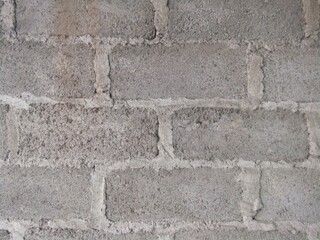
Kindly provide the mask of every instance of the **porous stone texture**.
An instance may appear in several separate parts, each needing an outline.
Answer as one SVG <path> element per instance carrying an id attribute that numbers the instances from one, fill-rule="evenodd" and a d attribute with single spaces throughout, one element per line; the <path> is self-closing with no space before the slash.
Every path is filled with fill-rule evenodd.
<path id="1" fill-rule="evenodd" d="M 37 167 L 24 168 L 18 167 L 2 167 L 0 170 L 0 191 L 1 195 L 0 200 L 0 216 L 1 220 L 7 219 L 32 219 L 37 220 L 43 218 L 51 218 L 70 219 L 74 218 L 85 219 L 89 218 L 91 199 L 91 191 L 90 193 L 91 182 L 90 171 L 84 169 L 80 170 L 72 169 L 53 169 Z"/>
<path id="2" fill-rule="evenodd" d="M 50 35 L 66 35 L 77 36 L 90 34 L 94 36 L 113 37 L 136 38 L 140 37 L 149 39 L 155 37 L 154 16 L 154 9 L 152 3 L 148 0 L 70 0 L 66 1 L 62 0 L 17 0 L 17 33 L 23 35 Z"/>
<path id="3" fill-rule="evenodd" d="M 257 220 L 280 221 L 290 221 L 313 222 L 319 222 L 320 218 L 320 210 L 319 206 L 320 194 L 320 171 L 313 169 L 267 169 L 262 172 L 261 187 L 261 199 L 264 206 L 257 216 Z"/>
<path id="4" fill-rule="evenodd" d="M 169 171 L 165 170 L 160 170 L 157 172 L 151 169 L 131 169 L 113 172 L 106 177 L 106 214 L 108 219 L 115 221 L 132 220 L 130 221 L 143 220 L 177 219 L 186 220 L 209 220 L 224 221 L 241 220 L 240 208 L 238 204 L 241 199 L 241 189 L 240 185 L 236 180 L 237 175 L 240 173 L 238 169 L 221 169 L 197 168 L 195 169 L 177 169 Z"/>
<path id="5" fill-rule="evenodd" d="M 8 231 L 4 230 L 0 230 L 0 239 L 3 240 L 10 240 L 10 233 Z"/>
<path id="6" fill-rule="evenodd" d="M 106 234 L 101 231 L 96 231 L 90 230 L 86 231 L 69 229 L 45 229 L 41 230 L 33 228 L 32 227 L 25 235 L 25 236 L 24 240 L 87 240 L 91 239 L 98 240 L 104 240 L 109 239 Z"/>
<path id="7" fill-rule="evenodd" d="M 121 234 L 117 234 L 105 233 L 102 231 L 87 230 L 87 231 L 67 229 L 46 229 L 42 230 L 36 229 L 30 229 L 26 234 L 25 240 L 90 240 L 129 240 L 155 240 L 158 238 L 151 234 L 147 233 L 143 233 Z"/>
<path id="8" fill-rule="evenodd" d="M 207 0 L 201 1 L 179 0 L 169 0 L 168 5 L 169 9 L 168 28 L 169 38 L 181 40 L 191 39 L 220 40 L 244 40 L 281 41 L 299 41 L 304 35 L 303 29 L 304 25 L 303 6 L 301 0 L 284 0 L 280 1 L 272 0 L 267 1 L 261 0 L 247 0 L 243 1 L 233 0 Z"/>
<path id="9" fill-rule="evenodd" d="M 149 46 L 145 45 L 137 47 L 130 46 L 118 47 L 113 50 L 110 58 L 111 68 L 111 86 L 112 96 L 117 99 L 138 99 L 183 98 L 196 99 L 221 97 L 224 98 L 235 98 L 237 99 L 246 97 L 247 80 L 246 79 L 246 61 L 245 46 L 239 46 L 232 49 L 225 44 L 201 44 L 199 45 L 175 45 L 168 47 L 161 45 L 155 45 Z"/>
<path id="10" fill-rule="evenodd" d="M 7 124 L 6 117 L 8 110 L 9 106 L 7 105 L 0 104 L 0 159 L 2 159 L 6 158 L 8 151 L 8 147 L 7 130 Z"/>
<path id="11" fill-rule="evenodd" d="M 90 46 L 85 44 L 65 45 L 54 47 L 41 42 L 19 41 L 14 43 L 8 42 L 4 40 L 0 41 L 0 94 L 16 96 L 19 96 L 23 93 L 30 93 L 36 96 L 41 96 L 63 98 L 69 98 L 92 97 L 95 91 L 94 86 L 95 77 L 93 59 L 94 61 L 94 51 Z"/>
<path id="12" fill-rule="evenodd" d="M 0 240 L 165 240 L 320 240 L 320 52 L 319 48 L 320 0 L 0 0 Z"/>
<path id="13" fill-rule="evenodd" d="M 281 110 L 276 111 L 260 110 L 253 111 L 221 108 L 186 108 L 176 111 L 172 116 L 173 141 L 174 153 L 178 158 L 196 160 L 194 159 L 217 160 L 226 160 L 241 159 L 255 161 L 279 161 L 283 160 L 289 162 L 299 161 L 307 158 L 309 149 L 308 142 L 308 135 L 306 121 L 303 115 L 299 112 L 293 113 L 289 111 Z"/>
<path id="14" fill-rule="evenodd" d="M 154 111 L 140 108 L 133 109 L 125 108 L 109 108 L 105 107 L 97 108 L 85 108 L 77 105 L 67 104 L 33 104 L 29 109 L 21 111 L 18 118 L 19 140 L 19 146 L 18 157 L 24 159 L 31 159 L 35 158 L 46 159 L 53 161 L 58 159 L 62 164 L 65 160 L 78 160 L 99 162 L 114 161 L 139 158 L 144 158 L 149 159 L 157 156 L 158 128 L 157 117 Z"/>
<path id="15" fill-rule="evenodd" d="M 4 33 L 3 24 L 4 24 L 2 19 L 1 16 L 0 14 L 0 36 L 1 37 L 2 37 Z M 0 0 L 0 13 L 1 14 L 3 6 L 4 6 L 4 4 L 3 0 Z"/>
<path id="16" fill-rule="evenodd" d="M 294 47 L 278 48 L 270 53 L 265 54 L 265 63 L 263 70 L 265 76 L 263 81 L 265 90 L 264 99 L 270 101 L 284 101 L 307 102 L 320 102 L 320 70 L 319 66 L 320 52 L 320 48 L 308 48 L 306 49 Z"/>
<path id="17" fill-rule="evenodd" d="M 308 240 L 307 235 L 299 233 L 293 234 L 288 233 L 286 234 L 274 231 L 265 232 L 263 231 L 252 231 L 250 232 L 246 230 L 220 229 L 209 231 L 211 230 L 203 231 L 195 231 L 191 232 L 191 231 L 180 232 L 175 235 L 175 240 L 186 240 L 184 239 L 193 240 L 249 240 Z"/>

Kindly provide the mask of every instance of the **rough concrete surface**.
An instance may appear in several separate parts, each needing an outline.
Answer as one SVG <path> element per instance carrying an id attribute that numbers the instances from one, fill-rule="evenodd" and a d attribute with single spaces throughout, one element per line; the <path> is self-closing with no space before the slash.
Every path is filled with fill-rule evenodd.
<path id="1" fill-rule="evenodd" d="M 305 49 L 295 48 L 281 48 L 265 55 L 265 63 L 263 70 L 265 77 L 263 83 L 265 87 L 265 94 L 264 98 L 269 101 L 284 101 L 307 102 L 320 102 L 320 67 L 319 69 L 320 51 L 318 48 Z"/>
<path id="2" fill-rule="evenodd" d="M 179 158 L 187 159 L 226 160 L 241 159 L 256 161 L 283 161 L 293 162 L 303 160 L 308 157 L 308 135 L 306 123 L 303 114 L 286 111 L 268 111 L 264 110 L 248 111 L 241 111 L 237 109 L 209 108 L 186 108 L 175 112 L 172 116 L 173 138 L 173 146 L 175 150 L 175 155 Z"/>
<path id="3" fill-rule="evenodd" d="M 320 217 L 319 201 L 320 199 L 320 171 L 316 170 L 294 169 L 269 169 L 264 171 L 263 170 L 261 182 L 261 197 L 264 207 L 259 213 L 257 219 L 264 220 L 290 221 L 313 222 L 318 222 Z"/>
<path id="4" fill-rule="evenodd" d="M 254 231 L 250 232 L 246 230 L 234 230 L 225 228 L 227 229 L 219 229 L 210 231 L 196 231 L 192 232 L 190 231 L 180 232 L 175 235 L 175 240 L 183 240 L 187 239 L 192 240 L 205 240 L 203 239 L 210 240 L 306 240 L 309 238 L 304 234 L 294 234 L 286 233 L 286 234 L 278 232 L 272 231 L 268 232 L 258 231 Z"/>
<path id="5" fill-rule="evenodd" d="M 36 229 L 30 229 L 26 234 L 25 240 L 90 240 L 129 240 L 152 240 L 157 238 L 151 234 L 145 233 L 120 234 L 109 234 L 102 231 L 88 230 L 85 231 L 81 230 L 73 230 L 69 229 L 61 230 L 54 230 L 46 229 L 42 230 Z"/>
<path id="6" fill-rule="evenodd" d="M 246 97 L 246 90 L 247 86 L 246 75 L 246 64 L 245 47 L 230 48 L 225 44 L 189 45 L 165 47 L 160 45 L 133 47 L 129 46 L 123 47 L 117 47 L 111 54 L 111 74 L 110 72 L 112 97 L 113 96 L 117 99 L 145 99 L 178 98 L 205 99 L 218 97 L 227 98 L 233 98 L 237 99 Z"/>
<path id="7" fill-rule="evenodd" d="M 94 86 L 95 77 L 93 59 L 94 61 L 94 50 L 89 46 L 84 44 L 66 45 L 58 47 L 54 47 L 40 42 L 21 42 L 11 43 L 0 39 L 0 94 L 19 96 L 23 93 L 30 93 L 34 95 L 39 96 L 62 98 L 69 98 L 92 97 L 95 91 Z"/>
<path id="8" fill-rule="evenodd" d="M 10 240 L 10 235 L 9 231 L 4 230 L 0 230 L 0 239 L 3 240 Z"/>
<path id="9" fill-rule="evenodd" d="M 169 219 L 171 218 L 187 220 L 193 220 L 197 219 L 204 220 L 226 221 L 241 220 L 238 202 L 241 197 L 241 191 L 239 183 L 236 182 L 236 178 L 239 173 L 239 170 L 227 170 L 219 169 L 215 170 L 208 168 L 200 168 L 198 169 L 184 169 L 168 171 L 162 170 L 156 172 L 150 169 L 146 169 L 128 170 L 120 172 L 116 172 L 107 176 L 106 183 L 106 215 L 110 220 L 117 221 L 128 219 L 133 220 Z"/>
<path id="10" fill-rule="evenodd" d="M 75 36 L 91 34 L 106 37 L 119 37 L 132 38 L 136 37 L 153 38 L 155 34 L 155 28 L 153 23 L 154 15 L 154 10 L 153 6 L 149 0 L 92 0 L 71 0 L 67 1 L 59 0 L 17 0 L 17 33 L 23 35 L 39 35 L 43 34 L 47 35 L 51 34 L 56 35 L 68 35 Z"/>
<path id="11" fill-rule="evenodd" d="M 240 40 L 253 40 L 276 41 L 274 40 L 297 41 L 304 36 L 303 30 L 304 22 L 302 1 L 298 0 L 284 0 L 280 1 L 272 0 L 267 1 L 259 0 L 247 0 L 243 1 L 231 0 L 208 0 L 200 1 L 178 0 L 168 0 L 169 13 L 168 28 L 169 36 L 173 39 L 186 40 L 184 39 L 229 40 L 233 39 Z"/>
<path id="12" fill-rule="evenodd" d="M 320 25 L 320 0 L 53 0 L 0 0 L 0 240 L 194 240 L 320 240 L 320 235 Z"/>
<path id="13" fill-rule="evenodd" d="M 4 105 L 0 104 L 0 159 L 2 159 L 6 158 L 8 151 L 8 147 L 7 130 L 7 124 L 6 117 L 8 110 L 8 105 Z"/>
<path id="14" fill-rule="evenodd" d="M 156 157 L 158 152 L 157 145 L 158 140 L 157 131 L 157 117 L 154 111 L 143 109 L 135 109 L 121 108 L 117 109 L 107 108 L 86 108 L 71 104 L 33 104 L 30 109 L 21 111 L 18 118 L 19 140 L 18 158 L 27 159 L 39 158 L 41 159 L 65 161 L 75 159 L 86 161 L 104 162 L 109 161 L 115 161 L 138 158 L 151 158 Z"/>
<path id="15" fill-rule="evenodd" d="M 91 195 L 90 188 L 90 170 L 60 169 L 50 169 L 35 167 L 30 168 L 12 167 L 2 167 L 0 170 L 0 191 L 1 195 L 0 202 L 0 215 L 1 220 L 8 219 L 41 219 L 58 218 L 63 219 L 82 218 L 84 219 L 89 218 Z"/>

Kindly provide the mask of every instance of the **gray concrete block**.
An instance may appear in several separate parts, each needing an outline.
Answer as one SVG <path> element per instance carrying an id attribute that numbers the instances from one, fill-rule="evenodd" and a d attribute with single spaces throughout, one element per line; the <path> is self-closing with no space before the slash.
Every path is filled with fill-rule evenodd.
<path id="1" fill-rule="evenodd" d="M 4 34 L 3 24 L 4 24 L 1 18 L 1 15 L 0 17 L 0 36 L 1 38 Z M 0 15 L 2 11 L 2 7 L 4 6 L 4 4 L 3 0 L 0 0 Z"/>
<path id="2" fill-rule="evenodd" d="M 15 167 L 2 167 L 0 170 L 0 191 L 1 195 L 0 202 L 0 219 L 33 219 L 37 220 L 43 218 L 50 218 L 67 219 L 76 218 L 85 219 L 89 218 L 91 202 L 91 179 L 89 170 L 63 169 L 51 169 L 36 167 L 25 168 Z"/>
<path id="3" fill-rule="evenodd" d="M 308 240 L 306 234 L 298 233 L 294 234 L 286 233 L 282 233 L 275 231 L 250 231 L 243 229 L 244 230 L 239 229 L 239 230 L 230 229 L 226 228 L 227 229 L 220 229 L 209 231 L 211 230 L 200 231 L 196 231 L 190 232 L 192 231 L 178 232 L 175 236 L 175 240 L 186 240 L 184 239 L 193 240 L 250 240 Z"/>
<path id="4" fill-rule="evenodd" d="M 259 220 L 285 221 L 320 222 L 320 210 L 319 206 L 320 196 L 320 171 L 312 169 L 268 169 L 263 171 L 261 182 L 261 199 L 264 206 L 256 218 Z"/>
<path id="5" fill-rule="evenodd" d="M 17 30 L 18 34 L 27 35 L 69 35 L 76 36 L 89 34 L 94 36 L 113 37 L 123 37 L 128 38 L 141 37 L 149 39 L 155 37 L 155 28 L 153 23 L 154 17 L 154 9 L 152 3 L 148 0 L 95 0 L 91 1 L 85 0 L 17 0 Z"/>
<path id="6" fill-rule="evenodd" d="M 24 240 L 87 240 L 91 239 L 96 240 L 104 240 L 109 239 L 105 236 L 107 235 L 101 231 L 88 230 L 86 231 L 70 229 L 44 229 L 40 230 L 35 228 L 32 228 L 27 231 L 25 235 Z"/>
<path id="7" fill-rule="evenodd" d="M 155 111 L 138 108 L 131 109 L 125 108 L 85 108 L 79 105 L 63 104 L 33 104 L 29 110 L 25 110 L 19 113 L 18 121 L 19 135 L 20 136 L 18 157 L 24 159 L 30 159 L 35 158 L 61 161 L 62 163 L 66 160 L 79 160 L 99 162 L 126 160 L 124 159 L 145 158 L 150 159 L 155 157 L 158 153 L 157 142 L 158 144 L 158 121 Z"/>
<path id="8" fill-rule="evenodd" d="M 41 96 L 65 98 L 70 97 L 75 98 L 88 97 L 92 97 L 95 91 L 94 86 L 95 79 L 94 64 L 94 50 L 89 46 L 84 44 L 64 45 L 57 47 L 50 46 L 40 42 L 24 42 L 20 41 L 13 43 L 2 40 L 0 43 L 0 94 L 19 96 L 23 93 L 27 92 L 37 96 Z"/>
<path id="9" fill-rule="evenodd" d="M 8 231 L 4 230 L 0 230 L 0 239 L 3 240 L 10 240 L 11 239 L 10 234 Z"/>
<path id="10" fill-rule="evenodd" d="M 261 0 L 247 0 L 243 1 L 233 0 L 207 0 L 201 1 L 179 0 L 169 0 L 168 4 L 170 11 L 169 10 L 168 30 L 169 36 L 173 39 L 186 40 L 190 39 L 223 40 L 233 39 L 242 40 L 252 40 L 275 41 L 279 40 L 292 41 L 292 40 L 299 41 L 304 35 L 303 29 L 304 23 L 304 19 L 302 1 L 298 0 L 284 0 L 280 1 L 272 0 L 267 1 Z"/>
<path id="11" fill-rule="evenodd" d="M 8 146 L 7 129 L 6 113 L 7 114 L 9 108 L 8 105 L 6 105 L 0 104 L 0 159 L 5 159 L 8 153 Z"/>
<path id="12" fill-rule="evenodd" d="M 320 69 L 319 65 L 320 55 L 320 48 L 301 49 L 292 47 L 278 49 L 266 54 L 264 59 L 265 64 L 263 68 L 264 76 L 264 86 L 265 90 L 264 99 L 270 101 L 285 101 L 308 102 L 320 102 Z"/>
<path id="13" fill-rule="evenodd" d="M 257 111 L 242 111 L 235 109 L 213 108 L 187 108 L 176 111 L 172 116 L 173 136 L 173 141 L 174 153 L 178 158 L 194 160 L 197 159 L 214 160 L 218 159 L 223 160 L 241 159 L 256 161 L 278 161 L 282 160 L 292 162 L 303 160 L 307 158 L 309 153 L 308 135 L 306 121 L 303 114 L 297 112 L 293 113 L 285 110 L 281 111 L 255 110 Z"/>
<path id="14" fill-rule="evenodd" d="M 119 234 L 114 234 L 108 233 L 108 234 L 101 231 L 89 230 L 84 231 L 80 230 L 64 229 L 65 230 L 59 229 L 44 229 L 40 230 L 35 228 L 28 230 L 24 239 L 27 240 L 155 240 L 158 238 L 151 234 L 145 233 Z"/>
<path id="15" fill-rule="evenodd" d="M 242 98 L 246 97 L 247 80 L 246 79 L 246 56 L 245 47 L 230 48 L 223 44 L 201 44 L 197 45 L 191 44 L 189 45 L 175 45 L 168 47 L 162 45 L 142 46 L 133 46 L 117 47 L 112 53 L 110 58 L 111 66 L 111 89 L 113 97 L 120 99 L 146 99 L 169 98 L 188 98 L 195 99 L 220 97 L 225 98 Z"/>
<path id="16" fill-rule="evenodd" d="M 208 220 L 223 221 L 242 220 L 239 204 L 241 200 L 241 191 L 240 183 L 236 181 L 239 171 L 238 169 L 221 169 L 197 168 L 195 169 L 177 169 L 169 171 L 165 170 L 160 170 L 157 172 L 151 169 L 130 169 L 122 171 L 117 171 L 109 173 L 106 179 L 106 215 L 108 219 L 115 221 L 123 221 L 155 220 L 168 219 L 191 220 Z"/>

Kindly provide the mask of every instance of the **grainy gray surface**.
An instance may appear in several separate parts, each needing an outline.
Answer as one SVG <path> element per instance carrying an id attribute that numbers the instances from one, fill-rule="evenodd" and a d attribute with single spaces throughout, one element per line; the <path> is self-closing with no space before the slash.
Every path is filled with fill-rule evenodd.
<path id="1" fill-rule="evenodd" d="M 106 184 L 106 203 L 107 205 L 106 214 L 109 219 L 114 221 L 129 220 L 157 220 L 164 219 L 201 220 L 228 221 L 241 220 L 241 217 L 238 202 L 241 198 L 241 189 L 239 183 L 235 180 L 240 171 L 236 169 L 231 170 L 202 168 L 197 169 L 179 169 L 170 171 L 162 170 L 158 172 L 150 169 L 137 169 L 115 172 L 107 175 Z"/>
<path id="2" fill-rule="evenodd" d="M 62 162 L 70 159 L 99 162 L 110 162 L 135 158 L 145 158 L 149 159 L 157 156 L 158 152 L 157 145 L 158 140 L 157 131 L 157 117 L 154 111 L 145 109 L 135 109 L 121 108 L 117 109 L 107 108 L 85 108 L 80 106 L 69 104 L 59 104 L 55 105 L 45 104 L 35 104 L 28 110 L 24 110 L 19 114 L 18 123 L 19 134 L 20 138 L 18 154 L 22 159 L 30 159 L 34 158 L 47 159 L 52 161 L 57 159 Z"/>
<path id="3" fill-rule="evenodd" d="M 45 230 L 34 229 L 30 229 L 26 234 L 25 240 L 154 240 L 158 239 L 154 235 L 147 233 L 118 234 L 104 233 L 103 231 L 87 230 L 86 231 L 80 230 L 74 230 L 68 229 L 62 230 L 56 229 L 58 230 L 43 229 Z"/>
<path id="4" fill-rule="evenodd" d="M 20 96 L 23 93 L 30 93 L 36 96 L 54 97 L 57 98 L 79 98 L 92 97 L 95 91 L 94 88 L 95 77 L 94 66 L 94 50 L 90 46 L 85 44 L 65 45 L 58 47 L 54 47 L 41 42 L 27 41 L 29 42 L 20 41 L 13 43 L 0 39 L 0 94 L 16 96 Z"/>
<path id="5" fill-rule="evenodd" d="M 4 105 L 0 104 L 0 159 L 4 159 L 7 155 L 8 151 L 8 145 L 7 147 L 8 142 L 7 135 L 8 135 L 7 130 L 7 122 L 6 117 L 8 110 L 8 105 Z"/>
<path id="6" fill-rule="evenodd" d="M 248 111 L 242 111 L 235 109 L 213 108 L 187 108 L 175 112 L 172 116 L 173 140 L 173 146 L 177 157 L 190 160 L 202 159 L 214 161 L 217 160 L 231 160 L 241 158 L 245 160 L 260 161 L 279 161 L 283 160 L 289 162 L 301 161 L 308 157 L 308 135 L 306 121 L 301 113 L 294 113 L 287 111 L 268 111 L 264 110 Z"/>
<path id="7" fill-rule="evenodd" d="M 320 199 L 320 171 L 309 169 L 269 169 L 262 172 L 261 187 L 261 199 L 265 207 L 259 212 L 257 219 L 261 220 L 282 221 L 293 221 L 310 222 L 314 223 L 319 221 L 320 215 L 319 203 Z"/>
<path id="8" fill-rule="evenodd" d="M 201 99 L 205 99 L 218 97 L 236 99 L 245 98 L 247 94 L 246 67 L 246 61 L 245 46 L 235 48 L 231 48 L 224 44 L 198 44 L 196 45 L 183 45 L 167 47 L 159 45 L 134 47 L 130 46 L 122 47 L 118 47 L 113 50 L 110 60 L 111 64 L 111 72 L 110 74 L 112 95 L 117 99 L 154 99 L 169 98 L 174 99 L 178 98 Z"/>
<path id="9" fill-rule="evenodd" d="M 304 22 L 302 1 L 298 0 L 284 0 L 280 1 L 272 0 L 267 1 L 259 0 L 247 0 L 243 1 L 233 0 L 208 0 L 200 1 L 178 0 L 169 0 L 169 11 L 168 30 L 171 38 L 185 40 L 185 39 L 228 40 L 234 39 L 241 40 L 255 40 L 274 41 L 278 40 L 293 41 L 297 41 L 304 36 L 303 30 Z"/>
<path id="10" fill-rule="evenodd" d="M 21 219 L 34 219 L 34 220 L 55 218 L 62 219 L 70 219 L 74 218 L 85 219 L 89 218 L 90 214 L 91 190 L 90 192 L 91 184 L 90 171 L 86 170 L 64 169 L 60 168 L 56 169 L 50 169 L 38 167 L 23 168 L 19 167 L 2 167 L 0 170 L 0 191 L 1 195 L 0 202 L 0 212 L 1 220 L 10 219 L 16 220 Z"/>
<path id="11" fill-rule="evenodd" d="M 250 232 L 246 230 L 240 230 L 220 229 L 210 231 L 192 231 L 180 232 L 175 235 L 175 240 L 186 240 L 184 239 L 193 240 L 249 240 L 308 240 L 306 234 L 294 234 L 286 233 L 286 234 L 274 231 L 265 232 L 263 231 L 254 231 Z"/>
<path id="12" fill-rule="evenodd" d="M 302 49 L 292 47 L 294 48 L 281 48 L 265 55 L 265 63 L 263 70 L 265 77 L 263 82 L 265 87 L 265 92 L 264 99 L 270 101 L 283 101 L 306 102 L 320 102 L 320 70 L 319 66 L 320 56 L 320 51 L 318 48 Z"/>
<path id="13" fill-rule="evenodd" d="M 320 240 L 320 160 L 320 44 L 319 40 L 320 18 L 320 0 L 51 0 L 0 0 L 0 240 L 177 240 Z"/>
<path id="14" fill-rule="evenodd" d="M 89 34 L 94 36 L 134 38 L 133 37 L 153 38 L 155 34 L 155 28 L 153 23 L 154 13 L 154 8 L 149 0 L 70 0 L 66 1 L 62 0 L 17 0 L 17 28 L 18 34 L 27 35 L 37 35 L 46 34 L 79 36 Z"/>
<path id="15" fill-rule="evenodd" d="M 9 231 L 4 230 L 0 230 L 0 239 L 3 240 L 10 240 L 10 235 Z"/>

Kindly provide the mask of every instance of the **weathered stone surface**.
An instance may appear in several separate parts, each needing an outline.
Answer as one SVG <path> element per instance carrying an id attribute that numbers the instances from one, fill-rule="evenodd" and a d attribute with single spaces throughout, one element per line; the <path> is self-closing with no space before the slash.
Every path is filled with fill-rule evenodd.
<path id="1" fill-rule="evenodd" d="M 66 1 L 62 0 L 17 0 L 17 30 L 19 34 L 26 35 L 39 35 L 43 34 L 48 35 L 69 35 L 76 36 L 89 34 L 107 37 L 134 37 L 153 38 L 155 35 L 155 28 L 153 23 L 154 15 L 154 9 L 152 3 L 148 0 L 70 0 Z"/>
<path id="2" fill-rule="evenodd" d="M 265 65 L 263 68 L 264 76 L 264 84 L 265 92 L 264 99 L 270 101 L 285 101 L 308 102 L 320 102 L 320 69 L 319 65 L 320 55 L 320 49 L 318 48 L 303 49 L 291 47 L 284 48 L 275 50 L 265 55 Z"/>
<path id="3" fill-rule="evenodd" d="M 28 110 L 24 110 L 19 114 L 18 123 L 19 133 L 20 139 L 18 156 L 23 159 L 29 159 L 36 158 L 61 161 L 75 159 L 87 161 L 115 161 L 136 158 L 145 158 L 150 159 L 154 157 L 158 154 L 157 141 L 158 143 L 158 125 L 157 116 L 155 111 L 137 108 L 133 109 L 121 108 L 85 108 L 80 106 L 68 104 L 57 104 L 53 105 L 45 104 L 35 104 Z"/>
<path id="4" fill-rule="evenodd" d="M 299 41 L 304 35 L 303 29 L 304 21 L 302 1 L 298 0 L 284 0 L 280 1 L 272 0 L 267 1 L 261 0 L 247 0 L 243 1 L 233 0 L 207 0 L 201 1 L 179 0 L 169 0 L 169 17 L 168 28 L 169 36 L 173 39 L 185 40 L 192 39 L 207 39 L 222 40 L 226 39 L 249 40 L 254 40 L 275 41 L 279 40 L 292 41 L 292 40 Z"/>
<path id="5" fill-rule="evenodd" d="M 40 42 L 20 42 L 11 43 L 0 39 L 0 94 L 19 96 L 23 93 L 27 92 L 37 96 L 57 97 L 66 98 L 71 97 L 75 98 L 86 97 L 92 97 L 95 91 L 94 86 L 95 79 L 94 66 L 94 50 L 89 46 L 84 44 L 64 45 L 57 47 L 50 46 Z"/>
<path id="6" fill-rule="evenodd" d="M 8 111 L 8 106 L 6 105 L 0 104 L 0 159 L 4 159 L 7 155 L 8 151 L 8 145 L 7 130 L 7 126 L 6 115 Z"/>
<path id="7" fill-rule="evenodd" d="M 239 169 L 221 169 L 198 168 L 194 169 L 178 169 L 169 171 L 163 170 L 156 171 L 149 169 L 130 169 L 123 171 L 118 171 L 108 174 L 106 181 L 106 214 L 108 218 L 114 221 L 154 220 L 169 219 L 193 220 L 197 219 L 204 220 L 213 220 L 222 221 L 241 220 L 240 209 L 238 203 L 241 199 L 241 186 L 235 179 L 239 173 Z"/>
<path id="8" fill-rule="evenodd" d="M 287 221 L 320 222 L 320 210 L 319 206 L 320 196 L 320 171 L 312 169 L 268 169 L 263 171 L 261 182 L 261 194 L 262 202 L 264 206 L 257 216 L 257 220 Z"/>
<path id="9" fill-rule="evenodd" d="M 269 111 L 265 110 L 247 111 L 242 111 L 235 109 L 213 108 L 187 108 L 176 111 L 172 116 L 173 136 L 173 144 L 176 156 L 184 159 L 229 160 L 241 158 L 245 160 L 262 161 L 277 161 L 284 160 L 289 162 L 293 162 L 306 159 L 309 153 L 308 136 L 306 122 L 303 114 L 297 112 L 293 113 L 288 111 Z"/>
<path id="10" fill-rule="evenodd" d="M 4 230 L 0 230 L 0 239 L 3 240 L 10 240 L 11 238 L 10 237 L 10 233 L 8 231 Z"/>
<path id="11" fill-rule="evenodd" d="M 51 229 L 46 229 L 42 230 L 34 229 L 30 229 L 26 234 L 25 240 L 92 240 L 148 240 L 155 240 L 158 238 L 152 234 L 144 233 L 122 234 L 107 234 L 101 231 L 87 230 L 88 231 L 75 230 L 67 229 L 69 230 Z"/>
<path id="12" fill-rule="evenodd" d="M 3 0 L 0 0 L 0 37 L 2 37 L 4 33 L 3 26 L 4 22 L 3 24 L 2 15 L 1 17 L 2 8 L 4 5 L 4 4 Z"/>
<path id="13" fill-rule="evenodd" d="M 190 232 L 192 231 L 180 232 L 175 235 L 175 240 L 186 240 L 184 239 L 193 240 L 205 240 L 203 239 L 210 240 L 308 240 L 306 234 L 299 233 L 295 234 L 286 234 L 274 231 L 249 231 L 245 230 L 221 229 L 211 231 L 207 230 L 208 231 L 198 231 Z"/>
<path id="14" fill-rule="evenodd" d="M 91 201 L 91 191 L 90 172 L 87 170 L 63 169 L 51 169 L 36 167 L 27 168 L 13 167 L 2 167 L 0 170 L 0 219 L 30 219 L 53 218 L 63 219 L 80 218 L 89 218 Z"/>
<path id="15" fill-rule="evenodd" d="M 246 96 L 246 55 L 244 47 L 230 48 L 223 44 L 208 45 L 204 44 L 196 45 L 175 45 L 168 47 L 160 45 L 144 46 L 133 46 L 117 47 L 112 53 L 110 58 L 111 66 L 111 86 L 112 96 L 118 99 L 146 99 L 169 98 L 192 98 L 190 99 L 219 97 L 226 98 L 242 98 Z"/>

